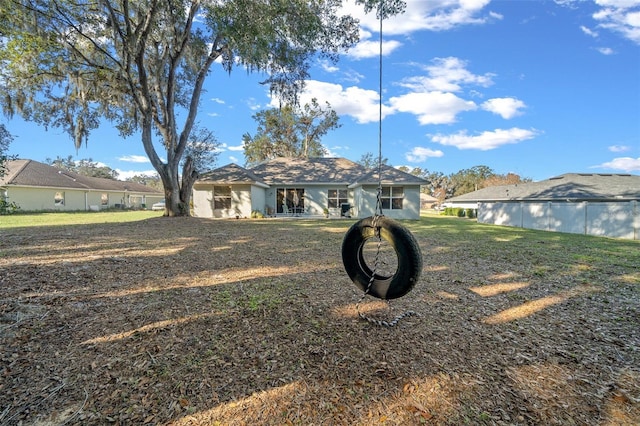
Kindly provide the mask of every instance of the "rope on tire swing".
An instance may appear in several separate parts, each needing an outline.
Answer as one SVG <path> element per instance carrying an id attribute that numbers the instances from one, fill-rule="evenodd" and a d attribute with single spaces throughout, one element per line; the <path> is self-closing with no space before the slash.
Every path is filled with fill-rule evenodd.
<path id="1" fill-rule="evenodd" d="M 386 301 L 403 296 L 410 291 L 418 281 L 422 268 L 422 256 L 420 248 L 412 234 L 403 226 L 397 222 L 384 216 L 382 204 L 382 56 L 383 52 L 382 23 L 386 13 L 383 8 L 384 0 L 380 0 L 378 12 L 380 40 L 379 53 L 379 118 L 378 141 L 378 184 L 376 198 L 376 204 L 373 216 L 368 217 L 357 222 L 347 231 L 343 240 L 342 251 L 343 262 L 347 273 L 353 281 L 363 292 L 356 305 L 356 310 L 360 318 L 376 325 L 387 327 L 395 327 L 402 318 L 420 315 L 410 310 L 398 315 L 390 321 L 381 320 L 367 316 L 361 311 L 360 306 L 368 294 Z M 380 256 L 383 239 L 391 244 L 398 259 L 396 271 L 392 276 L 383 276 L 380 272 Z M 365 260 L 363 251 L 365 243 L 372 238 L 378 239 L 372 269 Z"/>

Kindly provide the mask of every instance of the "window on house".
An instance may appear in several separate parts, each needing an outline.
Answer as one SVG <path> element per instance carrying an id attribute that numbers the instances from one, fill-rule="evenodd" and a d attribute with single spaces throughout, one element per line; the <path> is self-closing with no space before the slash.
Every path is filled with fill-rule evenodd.
<path id="1" fill-rule="evenodd" d="M 404 187 L 383 187 L 382 189 L 381 198 L 382 208 L 395 210 L 396 209 L 403 209 L 404 191 Z"/>
<path id="2" fill-rule="evenodd" d="M 65 202 L 64 197 L 64 192 L 56 192 L 55 194 L 54 201 L 54 205 L 57 206 L 64 206 Z"/>
<path id="3" fill-rule="evenodd" d="M 328 208 L 336 208 L 340 207 L 342 203 L 348 203 L 348 191 L 345 189 L 328 189 Z"/>
<path id="4" fill-rule="evenodd" d="M 109 200 L 108 194 L 106 193 L 102 193 L 101 196 L 101 205 L 104 206 L 108 206 Z"/>
<path id="5" fill-rule="evenodd" d="M 304 188 L 278 188 L 276 195 L 277 208 L 276 213 L 304 213 L 305 203 L 305 193 Z"/>
<path id="6" fill-rule="evenodd" d="M 214 200 L 214 209 L 231 209 L 231 186 L 214 186 L 214 192 L 213 190 Z"/>

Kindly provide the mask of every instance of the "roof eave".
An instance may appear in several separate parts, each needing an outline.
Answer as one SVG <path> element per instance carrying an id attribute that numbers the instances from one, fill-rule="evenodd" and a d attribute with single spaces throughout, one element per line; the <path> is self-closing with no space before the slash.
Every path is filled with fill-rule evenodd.
<path id="1" fill-rule="evenodd" d="M 255 181 L 222 181 L 204 180 L 200 180 L 195 183 L 195 185 L 220 185 L 218 186 L 227 185 L 252 185 L 260 187 L 264 189 L 270 188 L 270 185 L 263 182 Z"/>

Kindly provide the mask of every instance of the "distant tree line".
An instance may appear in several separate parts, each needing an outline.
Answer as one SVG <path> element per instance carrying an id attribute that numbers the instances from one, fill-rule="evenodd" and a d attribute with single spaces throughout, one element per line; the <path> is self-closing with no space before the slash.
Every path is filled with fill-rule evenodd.
<path id="1" fill-rule="evenodd" d="M 448 198 L 465 194 L 487 187 L 520 183 L 531 182 L 531 178 L 524 178 L 514 173 L 500 174 L 497 173 L 489 167 L 484 165 L 478 165 L 467 169 L 463 169 L 455 173 L 446 175 L 441 172 L 431 172 L 418 167 L 411 169 L 405 165 L 398 168 L 398 169 L 427 180 L 427 185 L 422 186 L 422 192 L 431 195 L 441 202 Z"/>
<path id="2" fill-rule="evenodd" d="M 105 165 L 93 161 L 91 158 L 87 159 L 82 159 L 75 161 L 71 155 L 67 156 L 69 157 L 63 158 L 59 156 L 54 159 L 46 158 L 45 163 L 65 171 L 69 171 L 84 176 L 117 180 L 118 178 L 118 172 Z"/>

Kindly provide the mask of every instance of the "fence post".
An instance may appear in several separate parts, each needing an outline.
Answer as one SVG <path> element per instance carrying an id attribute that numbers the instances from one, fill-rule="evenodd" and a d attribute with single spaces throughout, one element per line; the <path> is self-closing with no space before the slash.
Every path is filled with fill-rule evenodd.
<path id="1" fill-rule="evenodd" d="M 587 235 L 588 225 L 588 216 L 589 202 L 587 201 L 585 201 L 584 223 L 584 235 Z"/>
<path id="2" fill-rule="evenodd" d="M 632 201 L 633 207 L 632 220 L 633 232 L 633 236 L 634 240 L 636 240 L 640 239 L 640 211 L 638 207 L 638 203 L 637 199 Z"/>

